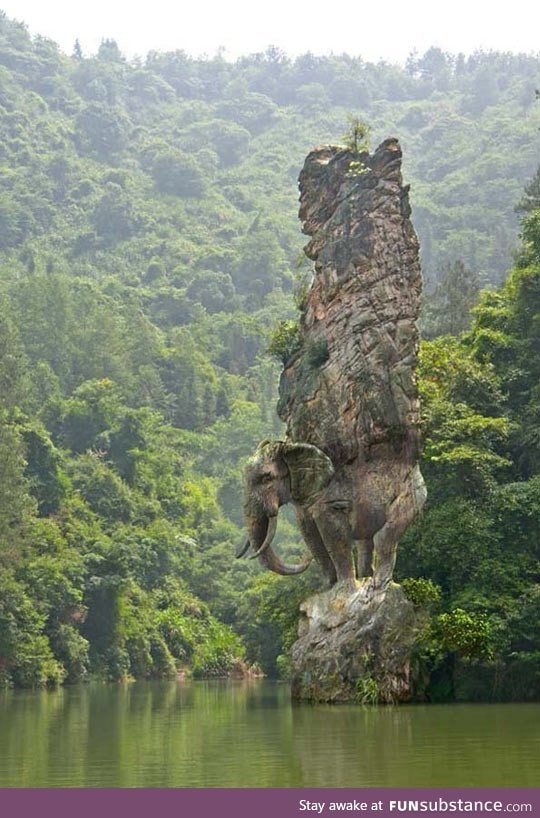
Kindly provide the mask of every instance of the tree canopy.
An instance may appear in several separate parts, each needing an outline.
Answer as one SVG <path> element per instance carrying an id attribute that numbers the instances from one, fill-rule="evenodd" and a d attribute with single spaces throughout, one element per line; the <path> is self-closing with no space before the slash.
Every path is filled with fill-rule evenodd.
<path id="1" fill-rule="evenodd" d="M 364 145 L 369 121 L 371 145 L 395 133 L 401 140 L 428 287 L 420 379 L 425 413 L 425 468 L 431 500 L 425 516 L 401 547 L 399 568 L 416 603 L 433 607 L 422 658 L 434 681 L 428 695 L 538 696 L 538 519 L 540 457 L 538 371 L 540 227 L 536 141 L 540 118 L 534 91 L 540 84 L 540 59 L 523 55 L 479 52 L 467 58 L 433 49 L 410 58 L 405 68 L 344 55 L 287 57 L 275 48 L 231 62 L 171 51 L 128 62 L 116 42 L 105 39 L 95 56 L 63 55 L 55 44 L 0 14 L 0 682 L 33 686 L 80 679 L 169 676 L 184 668 L 197 675 L 223 674 L 255 662 L 268 673 L 286 672 L 286 650 L 293 637 L 297 601 L 316 580 L 312 575 L 279 581 L 231 558 L 242 536 L 241 463 L 261 438 L 281 433 L 275 410 L 279 362 L 294 343 L 296 309 L 309 278 L 297 216 L 296 180 L 305 155 L 316 144 L 352 139 L 359 151 Z M 279 547 L 294 556 L 298 538 L 293 523 L 283 520 Z M 521 214 L 521 250 L 505 284 L 519 227 L 515 206 Z"/>

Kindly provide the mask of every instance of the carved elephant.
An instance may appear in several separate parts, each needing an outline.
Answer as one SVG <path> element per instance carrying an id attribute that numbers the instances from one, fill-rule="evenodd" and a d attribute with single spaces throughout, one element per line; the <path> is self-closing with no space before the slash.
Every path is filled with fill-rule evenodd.
<path id="1" fill-rule="evenodd" d="M 382 588 L 392 579 L 398 539 L 422 507 L 425 499 L 425 488 L 419 468 L 411 464 L 382 462 L 380 471 L 372 462 L 367 473 L 360 464 L 353 462 L 336 470 L 329 457 L 317 447 L 309 444 L 283 441 L 263 441 L 246 464 L 244 475 L 244 511 L 249 538 L 236 557 L 242 557 L 251 546 L 264 567 L 283 575 L 302 573 L 311 562 L 311 557 L 296 566 L 283 563 L 272 548 L 279 507 L 289 502 L 293 504 L 300 529 L 313 558 L 318 562 L 328 585 L 341 582 L 354 586 L 356 577 L 373 576 L 373 587 Z M 355 567 L 353 541 L 357 541 L 357 558 Z M 388 480 L 389 467 L 393 471 Z M 396 484 L 401 488 L 396 494 Z"/>

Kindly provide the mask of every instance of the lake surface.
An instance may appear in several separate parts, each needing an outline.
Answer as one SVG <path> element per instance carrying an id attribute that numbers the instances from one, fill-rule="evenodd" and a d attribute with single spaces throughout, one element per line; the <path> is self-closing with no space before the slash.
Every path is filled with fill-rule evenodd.
<path id="1" fill-rule="evenodd" d="M 8 691 L 0 694 L 0 787 L 390 787 L 394 786 L 443 787 L 537 787 L 540 781 L 540 704 L 428 705 L 385 707 L 291 705 L 288 686 L 265 681 L 140 683 L 121 685 L 94 684 L 51 691 Z"/>

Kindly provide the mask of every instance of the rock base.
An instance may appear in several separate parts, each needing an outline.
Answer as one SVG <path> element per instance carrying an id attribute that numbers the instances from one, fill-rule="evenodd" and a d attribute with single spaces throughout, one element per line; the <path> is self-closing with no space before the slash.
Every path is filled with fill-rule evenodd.
<path id="1" fill-rule="evenodd" d="M 370 579 L 358 583 L 355 591 L 337 585 L 329 591 L 312 596 L 302 603 L 300 610 L 299 638 L 292 648 L 292 696 L 294 700 L 321 702 L 396 703 L 410 700 L 413 695 L 413 681 L 410 670 L 410 660 L 419 625 L 412 603 L 406 598 L 401 586 L 392 583 L 383 591 L 374 591 Z"/>

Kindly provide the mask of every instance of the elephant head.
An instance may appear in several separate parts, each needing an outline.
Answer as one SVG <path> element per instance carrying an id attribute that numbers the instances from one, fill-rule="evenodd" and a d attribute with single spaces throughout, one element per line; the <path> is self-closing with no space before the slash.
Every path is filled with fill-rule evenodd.
<path id="1" fill-rule="evenodd" d="M 285 565 L 275 553 L 272 547 L 272 541 L 276 532 L 279 507 L 289 502 L 307 508 L 328 484 L 334 473 L 332 462 L 319 448 L 309 444 L 280 441 L 263 441 L 246 464 L 244 475 L 244 510 L 249 540 L 236 556 L 243 556 L 251 545 L 255 552 L 253 557 L 258 557 L 265 567 L 279 574 L 285 575 L 301 573 L 310 565 L 310 558 L 297 565 Z"/>

